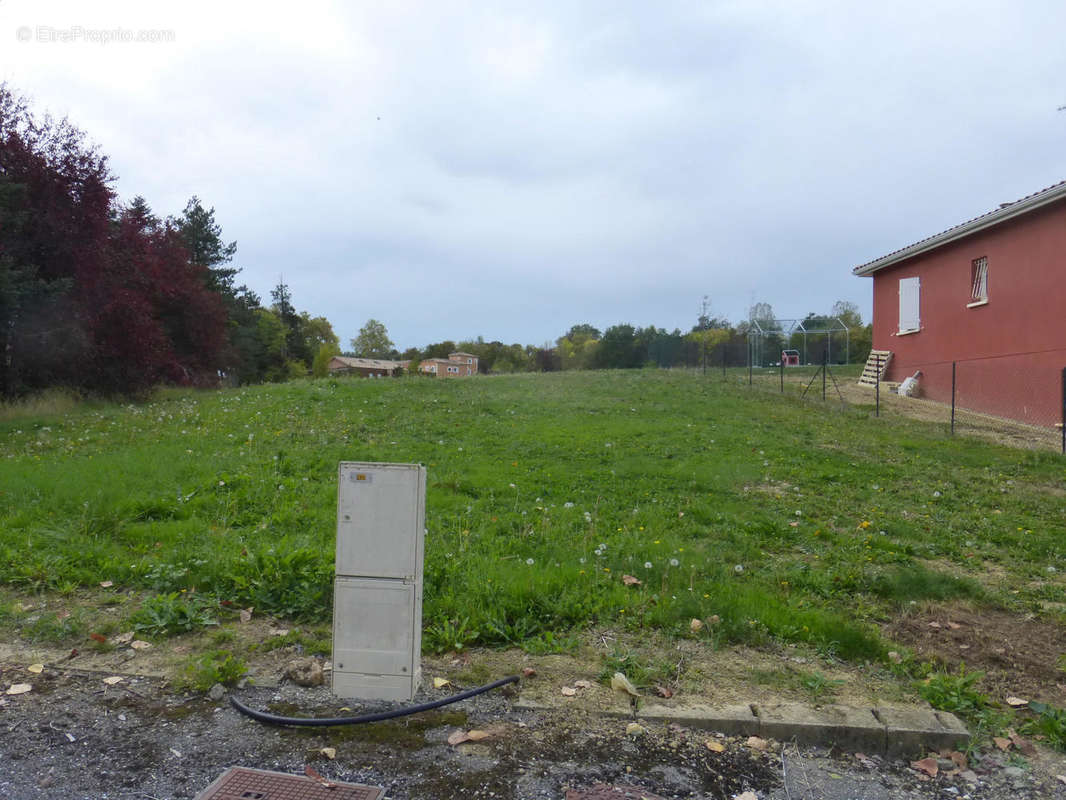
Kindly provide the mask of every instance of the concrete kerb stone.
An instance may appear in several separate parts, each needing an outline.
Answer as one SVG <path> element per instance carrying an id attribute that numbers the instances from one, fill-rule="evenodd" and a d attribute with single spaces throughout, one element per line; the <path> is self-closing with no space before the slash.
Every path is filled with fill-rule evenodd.
<path id="1" fill-rule="evenodd" d="M 960 720 L 952 714 L 928 709 L 879 707 L 873 709 L 843 706 L 811 707 L 793 704 L 730 705 L 726 706 L 649 704 L 640 708 L 637 717 L 643 721 L 680 724 L 688 727 L 713 731 L 730 736 L 747 736 L 756 735 L 781 741 L 794 741 L 800 744 L 836 745 L 844 749 L 900 757 L 947 749 L 961 749 L 969 742 L 970 734 Z M 558 709 L 556 704 L 520 698 L 513 707 L 519 710 L 536 711 Z M 609 712 L 608 716 L 629 716 Z"/>
<path id="2" fill-rule="evenodd" d="M 781 741 L 794 741 L 800 744 L 836 745 L 849 750 L 871 753 L 883 753 L 886 748 L 886 728 L 874 715 L 871 709 L 839 706 L 828 706 L 817 708 L 788 704 L 758 705 L 756 709 L 760 725 L 760 736 Z"/>
<path id="3" fill-rule="evenodd" d="M 874 708 L 874 715 L 885 725 L 887 738 L 886 754 L 893 756 L 906 756 L 931 750 L 936 751 L 947 748 L 954 749 L 965 746 L 971 736 L 966 728 L 953 714 L 924 709 Z"/>
<path id="4" fill-rule="evenodd" d="M 638 710 L 638 717 L 643 720 L 682 724 L 690 727 L 710 730 L 733 736 L 748 736 L 760 734 L 760 724 L 750 705 L 733 705 L 721 707 L 714 707 L 702 705 L 683 706 L 650 705 Z"/>

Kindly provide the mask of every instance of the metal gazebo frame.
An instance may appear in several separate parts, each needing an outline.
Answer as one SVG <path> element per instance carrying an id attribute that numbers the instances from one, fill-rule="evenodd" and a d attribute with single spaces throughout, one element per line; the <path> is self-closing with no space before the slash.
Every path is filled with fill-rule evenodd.
<path id="1" fill-rule="evenodd" d="M 845 335 L 845 364 L 849 363 L 850 345 L 850 330 L 839 318 L 822 317 L 817 320 L 827 324 L 823 327 L 815 327 L 811 325 L 804 325 L 805 321 L 800 319 L 751 319 L 748 332 L 749 354 L 749 363 L 762 365 L 764 340 L 771 336 L 778 336 L 787 344 L 791 343 L 792 336 L 802 333 L 803 341 L 802 363 L 810 364 L 807 352 L 807 335 L 824 335 L 826 339 L 825 361 L 832 361 L 832 336 L 843 331 Z"/>

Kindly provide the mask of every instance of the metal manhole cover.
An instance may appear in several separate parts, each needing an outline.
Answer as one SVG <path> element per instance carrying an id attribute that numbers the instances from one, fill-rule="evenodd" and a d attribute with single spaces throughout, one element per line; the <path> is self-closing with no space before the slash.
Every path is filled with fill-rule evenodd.
<path id="1" fill-rule="evenodd" d="M 384 795 L 383 788 L 331 781 L 333 786 L 327 787 L 312 778 L 262 770 L 240 767 L 231 767 L 193 800 L 380 800 Z"/>
<path id="2" fill-rule="evenodd" d="M 600 784 L 582 789 L 567 789 L 564 800 L 665 800 L 660 797 L 638 787 L 629 785 L 625 786 Z"/>

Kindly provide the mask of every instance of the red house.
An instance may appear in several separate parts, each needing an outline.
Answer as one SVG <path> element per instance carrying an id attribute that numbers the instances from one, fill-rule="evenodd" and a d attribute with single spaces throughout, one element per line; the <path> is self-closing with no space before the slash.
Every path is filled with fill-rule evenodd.
<path id="1" fill-rule="evenodd" d="M 853 274 L 873 277 L 873 350 L 892 352 L 884 380 L 899 381 L 920 371 L 920 394 L 937 401 L 951 402 L 952 362 L 956 363 L 956 402 L 960 407 L 1048 427 L 1062 421 L 1063 369 L 1066 365 L 1066 180 L 853 269 Z"/>

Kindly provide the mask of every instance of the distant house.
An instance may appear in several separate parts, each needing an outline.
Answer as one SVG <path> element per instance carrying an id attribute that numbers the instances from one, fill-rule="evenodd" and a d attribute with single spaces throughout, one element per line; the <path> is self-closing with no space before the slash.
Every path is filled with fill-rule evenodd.
<path id="1" fill-rule="evenodd" d="M 400 374 L 410 362 L 400 361 L 334 356 L 330 361 L 328 366 L 330 374 L 346 374 L 372 378 L 390 377 Z"/>
<path id="2" fill-rule="evenodd" d="M 952 362 L 957 362 L 958 400 L 961 407 L 1041 425 L 1052 425 L 1062 417 L 1062 376 L 1066 361 L 1066 180 L 853 269 L 854 274 L 873 278 L 873 348 L 891 359 L 884 380 L 899 381 L 921 370 L 919 385 L 924 396 L 948 403 L 952 396 Z"/>
<path id="3" fill-rule="evenodd" d="M 418 372 L 440 378 L 449 377 L 464 377 L 478 374 L 478 357 L 472 354 L 460 352 L 449 353 L 448 359 L 434 358 L 422 360 L 419 364 Z"/>

